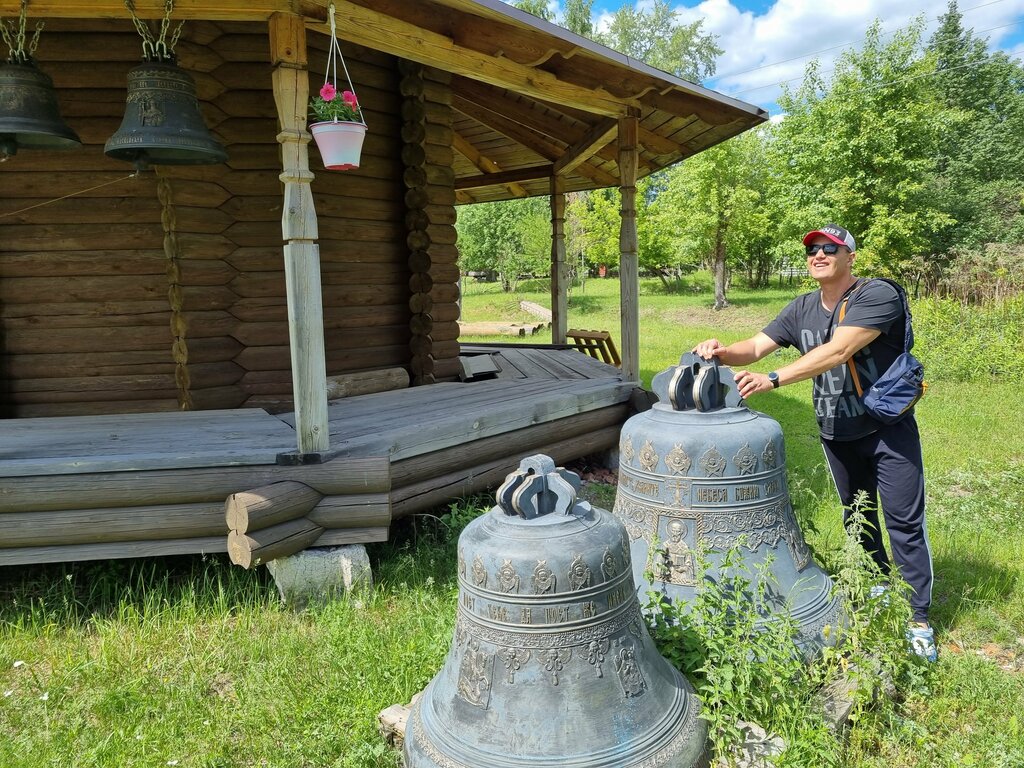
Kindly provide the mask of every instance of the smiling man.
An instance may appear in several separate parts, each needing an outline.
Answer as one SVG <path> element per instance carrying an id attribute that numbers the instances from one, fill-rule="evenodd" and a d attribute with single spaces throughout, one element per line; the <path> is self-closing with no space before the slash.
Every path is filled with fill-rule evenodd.
<path id="1" fill-rule="evenodd" d="M 715 339 L 704 340 L 693 349 L 696 353 L 734 367 L 756 362 L 780 347 L 797 347 L 802 354 L 796 361 L 766 375 L 740 369 L 734 376 L 743 398 L 814 377 L 814 406 L 825 455 L 844 509 L 844 522 L 848 520 L 859 492 L 867 493 L 868 507 L 860 510 L 869 524 L 860 541 L 884 574 L 891 569 L 879 525 L 877 506 L 879 497 L 894 559 L 901 574 L 912 588 L 913 621 L 907 633 L 914 652 L 933 662 L 937 657 L 933 631 L 928 622 L 933 579 L 931 556 L 925 521 L 925 498 L 920 437 L 912 409 L 898 422 L 887 425 L 872 418 L 863 408 L 847 363 L 851 360 L 866 391 L 904 350 L 905 317 L 899 292 L 886 281 L 858 278 L 851 272 L 856 256 L 856 240 L 844 227 L 829 224 L 804 236 L 808 272 L 821 288 L 797 297 L 762 331 L 748 339 L 726 346 Z"/>

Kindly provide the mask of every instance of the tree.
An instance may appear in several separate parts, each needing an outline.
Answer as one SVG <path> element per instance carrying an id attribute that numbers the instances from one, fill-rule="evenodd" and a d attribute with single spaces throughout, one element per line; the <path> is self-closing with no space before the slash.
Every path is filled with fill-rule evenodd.
<path id="1" fill-rule="evenodd" d="M 511 4 L 515 7 L 532 14 L 547 21 L 554 21 L 554 15 L 551 11 L 546 0 L 517 0 Z"/>
<path id="2" fill-rule="evenodd" d="M 560 23 L 566 29 L 579 35 L 590 38 L 594 37 L 591 17 L 593 0 L 566 0 L 564 16 Z"/>
<path id="3" fill-rule="evenodd" d="M 550 229 L 548 207 L 544 198 L 530 198 L 464 206 L 460 207 L 457 225 L 458 239 L 463 269 L 473 271 L 496 270 L 505 292 L 515 291 L 521 276 L 548 273 L 550 260 Z"/>
<path id="4" fill-rule="evenodd" d="M 938 139 L 947 127 L 948 116 L 936 99 L 930 77 L 935 71 L 934 57 L 918 55 L 923 24 L 919 19 L 912 27 L 896 33 L 888 44 L 883 44 L 878 22 L 869 29 L 863 49 L 842 55 L 830 83 L 826 88 L 815 63 L 809 68 L 802 86 L 794 93 L 786 90 L 779 101 L 787 115 L 777 127 L 770 143 L 771 163 L 775 170 L 768 195 L 777 208 L 782 236 L 791 241 L 810 229 L 834 220 L 857 235 L 860 257 L 871 269 L 914 280 L 936 237 L 953 221 L 932 196 Z"/>
<path id="5" fill-rule="evenodd" d="M 769 246 L 772 227 L 770 217 L 763 203 L 765 171 L 761 140 L 756 132 L 750 132 L 708 149 L 672 168 L 668 173 L 667 188 L 659 199 L 666 214 L 663 221 L 671 231 L 677 249 L 684 259 L 707 265 L 713 271 L 715 286 L 715 310 L 727 306 L 727 267 L 730 263 L 744 267 L 750 275 L 764 280 L 773 260 Z M 767 258 L 769 267 L 762 265 Z"/>
<path id="6" fill-rule="evenodd" d="M 597 41 L 670 74 L 698 83 L 715 74 L 716 58 L 724 52 L 716 44 L 714 35 L 702 32 L 702 19 L 686 25 L 681 22 L 667 0 L 655 0 L 650 10 L 639 6 L 627 4 L 614 13 L 608 31 L 597 35 Z"/>

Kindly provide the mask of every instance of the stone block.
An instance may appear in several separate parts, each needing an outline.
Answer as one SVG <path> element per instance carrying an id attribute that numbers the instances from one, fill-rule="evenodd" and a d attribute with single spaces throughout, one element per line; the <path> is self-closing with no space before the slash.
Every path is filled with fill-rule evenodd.
<path id="1" fill-rule="evenodd" d="M 365 545 L 355 544 L 335 547 L 308 548 L 290 556 L 275 559 L 265 564 L 275 581 L 282 599 L 287 604 L 301 609 L 312 602 L 330 599 L 338 594 L 360 588 L 372 588 L 372 574 Z"/>

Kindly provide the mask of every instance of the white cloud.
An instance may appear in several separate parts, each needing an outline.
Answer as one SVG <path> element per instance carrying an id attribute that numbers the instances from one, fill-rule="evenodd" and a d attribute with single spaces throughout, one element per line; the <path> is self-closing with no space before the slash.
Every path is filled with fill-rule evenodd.
<path id="1" fill-rule="evenodd" d="M 693 6 L 676 6 L 683 21 L 703 20 L 703 30 L 718 35 L 718 44 L 724 51 L 717 64 L 718 76 L 708 84 L 714 89 L 760 105 L 772 105 L 781 93 L 781 82 L 799 85 L 808 62 L 817 57 L 826 76 L 843 50 L 860 47 L 868 27 L 880 18 L 884 35 L 891 35 L 924 13 L 926 23 L 925 40 L 929 38 L 937 26 L 937 18 L 947 11 L 947 0 L 867 0 L 837 4 L 814 0 L 779 0 L 761 15 L 741 10 L 729 0 L 704 0 Z M 974 28 L 976 37 L 989 38 L 992 47 L 1002 47 L 1005 41 L 1013 41 L 1007 48 L 1019 56 L 1024 48 L 1020 40 L 1024 23 L 1024 0 L 1002 0 L 972 9 L 967 1 L 960 4 L 964 27 Z"/>

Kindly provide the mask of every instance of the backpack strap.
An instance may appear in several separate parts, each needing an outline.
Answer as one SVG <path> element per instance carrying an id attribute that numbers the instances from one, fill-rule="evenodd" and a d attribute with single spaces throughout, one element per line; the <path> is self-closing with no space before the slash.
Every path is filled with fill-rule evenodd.
<path id="1" fill-rule="evenodd" d="M 914 343 L 912 327 L 912 319 L 908 300 L 904 289 L 896 282 L 887 278 L 873 278 L 864 281 L 858 285 L 843 298 L 839 310 L 838 323 L 842 322 L 846 314 L 847 307 L 854 294 L 863 286 L 874 280 L 880 280 L 887 283 L 895 289 L 900 300 L 904 313 L 905 326 L 904 345 L 904 352 L 909 352 Z M 851 354 L 847 362 L 858 397 L 863 397 L 863 389 Z"/>

